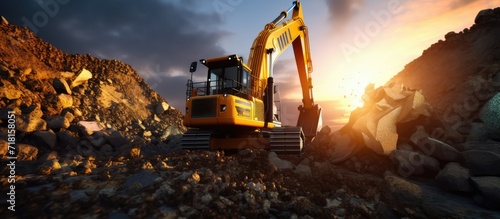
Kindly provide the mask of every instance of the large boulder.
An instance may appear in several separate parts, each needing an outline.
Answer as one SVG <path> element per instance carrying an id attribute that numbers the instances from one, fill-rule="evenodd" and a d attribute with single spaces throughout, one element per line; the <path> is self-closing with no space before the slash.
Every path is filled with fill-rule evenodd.
<path id="1" fill-rule="evenodd" d="M 70 126 L 70 122 L 66 117 L 62 116 L 50 116 L 46 118 L 47 123 L 47 127 L 50 129 L 58 130 L 61 129 L 65 129 L 69 127 Z"/>
<path id="2" fill-rule="evenodd" d="M 170 105 L 166 102 L 162 102 L 158 104 L 156 108 L 156 114 L 160 115 L 161 114 L 166 111 L 170 109 Z"/>
<path id="3" fill-rule="evenodd" d="M 419 185 L 415 184 L 404 179 L 390 174 L 386 174 L 384 178 L 385 184 L 390 192 L 401 204 L 405 205 L 416 206 L 420 206 L 422 202 L 422 190 Z"/>
<path id="4" fill-rule="evenodd" d="M 73 88 L 85 83 L 90 79 L 92 78 L 92 73 L 86 69 L 82 69 L 76 78 L 72 81 L 71 86 Z"/>
<path id="5" fill-rule="evenodd" d="M 36 160 L 37 158 L 38 153 L 38 149 L 35 147 L 31 145 L 25 144 L 17 144 L 18 153 L 17 154 L 17 159 L 22 161 L 23 160 Z"/>
<path id="6" fill-rule="evenodd" d="M 72 92 L 66 80 L 59 78 L 54 78 L 52 85 L 53 85 L 55 91 L 59 93 L 70 94 L 71 96 Z"/>
<path id="7" fill-rule="evenodd" d="M 471 179 L 475 187 L 480 191 L 481 195 L 480 197 L 476 197 L 475 200 L 478 204 L 486 207 L 496 209 L 500 209 L 500 177 L 488 176 L 482 177 L 472 177 Z"/>
<path id="8" fill-rule="evenodd" d="M 465 192 L 471 192 L 472 188 L 469 182 L 470 172 L 467 168 L 463 167 L 458 163 L 450 162 L 436 175 L 435 180 L 443 189 L 447 190 Z"/>
<path id="9" fill-rule="evenodd" d="M 46 121 L 38 117 L 33 117 L 29 115 L 20 115 L 16 121 L 17 122 L 16 126 L 16 130 L 22 132 L 29 133 L 41 130 L 46 130 L 47 126 L 47 125 Z"/>
<path id="10" fill-rule="evenodd" d="M 35 144 L 39 147 L 43 147 L 49 149 L 55 149 L 57 141 L 57 134 L 52 131 L 37 131 L 33 133 L 33 139 L 35 140 Z"/>
<path id="11" fill-rule="evenodd" d="M 469 133 L 467 137 L 467 142 L 480 141 L 496 140 L 500 140 L 500 129 L 487 125 L 483 123 L 472 123 L 470 129 Z"/>
<path id="12" fill-rule="evenodd" d="M 417 152 L 405 150 L 396 150 L 391 153 L 390 157 L 398 166 L 398 174 L 402 176 L 407 177 L 414 175 L 434 175 L 440 171 L 440 165 L 439 161 L 432 157 L 425 155 L 421 154 Z"/>
<path id="13" fill-rule="evenodd" d="M 474 149 L 468 151 L 462 152 L 467 166 L 471 171 L 473 175 L 478 176 L 500 176 L 500 154 L 494 153 L 495 152 Z"/>
<path id="14" fill-rule="evenodd" d="M 462 156 L 460 152 L 456 149 L 450 145 L 446 143 L 436 139 L 429 137 L 422 139 L 417 146 L 417 147 L 427 155 L 431 156 L 441 161 L 449 162 L 453 161 L 457 162 L 462 160 Z"/>
<path id="15" fill-rule="evenodd" d="M 483 107 L 480 112 L 479 115 L 482 121 L 486 124 L 495 128 L 500 129 L 500 93 L 498 93 L 490 99 Z"/>

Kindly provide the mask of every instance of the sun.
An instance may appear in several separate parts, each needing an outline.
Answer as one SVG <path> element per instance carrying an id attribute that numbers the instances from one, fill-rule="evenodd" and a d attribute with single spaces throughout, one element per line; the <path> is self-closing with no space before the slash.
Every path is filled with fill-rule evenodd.
<path id="1" fill-rule="evenodd" d="M 342 102 L 342 107 L 345 111 L 344 114 L 350 115 L 350 113 L 357 108 L 361 108 L 364 103 L 362 99 L 365 92 L 365 89 L 370 82 L 359 73 L 357 74 L 352 74 L 345 78 L 342 78 L 342 82 L 340 86 L 343 95 Z"/>

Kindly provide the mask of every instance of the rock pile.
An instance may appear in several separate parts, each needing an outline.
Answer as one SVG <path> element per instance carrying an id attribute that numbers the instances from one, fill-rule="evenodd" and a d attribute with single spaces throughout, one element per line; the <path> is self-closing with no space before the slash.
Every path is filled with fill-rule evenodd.
<path id="1" fill-rule="evenodd" d="M 313 144 L 313 154 L 317 157 L 325 157 L 334 163 L 353 161 L 355 171 L 360 171 L 365 167 L 369 172 L 376 173 L 373 164 L 361 163 L 357 157 L 366 157 L 366 153 L 376 153 L 375 157 L 383 163 L 384 155 L 388 156 L 395 164 L 397 174 L 407 178 L 422 178 L 433 179 L 433 183 L 442 189 L 462 194 L 472 198 L 479 206 L 500 210 L 500 175 L 497 168 L 500 164 L 500 61 L 491 57 L 500 57 L 499 49 L 485 50 L 478 50 L 485 47 L 500 48 L 500 43 L 497 39 L 500 33 L 500 8 L 481 11 L 478 15 L 474 26 L 458 34 L 450 33 L 446 35 L 446 40 L 433 45 L 419 58 L 407 65 L 405 69 L 384 86 L 376 89 L 371 86 L 367 87 L 363 100 L 364 106 L 352 112 L 349 123 L 342 129 L 332 134 L 328 127 L 323 128 Z M 410 86 L 419 90 L 410 89 L 404 86 Z M 444 63 L 456 63 L 451 66 Z"/>
<path id="2" fill-rule="evenodd" d="M 130 66 L 115 60 L 101 60 L 88 55 L 72 55 L 66 54 L 37 37 L 26 28 L 21 28 L 5 23 L 0 26 L 0 100 L 0 118 L 3 124 L 0 128 L 2 151 L 6 151 L 7 129 L 7 117 L 10 111 L 16 116 L 16 141 L 20 160 L 35 160 L 54 151 L 61 155 L 107 158 L 130 153 L 131 148 L 141 148 L 141 156 L 150 156 L 156 153 L 163 153 L 178 149 L 179 136 L 185 129 L 182 125 L 182 114 L 176 109 L 169 107 L 168 103 L 149 87 Z"/>

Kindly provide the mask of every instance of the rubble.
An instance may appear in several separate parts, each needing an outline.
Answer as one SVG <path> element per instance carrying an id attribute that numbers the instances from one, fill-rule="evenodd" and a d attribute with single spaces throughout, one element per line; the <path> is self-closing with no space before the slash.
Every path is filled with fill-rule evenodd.
<path id="1" fill-rule="evenodd" d="M 255 218 L 499 218 L 499 172 L 500 150 L 497 113 L 500 67 L 486 59 L 467 63 L 445 55 L 451 50 L 479 56 L 477 52 L 468 50 L 475 45 L 477 29 L 492 34 L 484 25 L 496 24 L 498 9 L 479 13 L 471 31 L 445 34 L 446 40 L 436 44 L 424 52 L 423 56 L 406 66 L 404 71 L 382 87 L 367 86 L 364 98 L 365 105 L 352 113 L 348 124 L 338 131 L 325 126 L 301 156 L 286 156 L 263 150 L 215 151 L 190 151 L 181 149 L 182 115 L 149 87 L 130 66 L 115 60 L 101 60 L 88 55 L 69 55 L 42 41 L 25 28 L 19 28 L 4 22 L 0 27 L 0 68 L 1 93 L 0 112 L 14 111 L 17 117 L 16 136 L 17 141 L 16 196 L 30 199 L 16 199 L 17 217 L 73 217 L 136 218 L 150 217 L 155 218 L 244 217 Z M 5 117 L 0 114 L 1 124 L 0 143 L 3 163 L 8 162 Z M 434 64 L 436 55 L 457 66 Z M 495 48 L 494 41 L 483 41 L 491 48 Z M 13 55 L 11 46 L 22 48 Z M 0 214 L 11 217 L 3 207 Z M 0 182 L 4 185 L 8 184 L 5 176 Z M 455 77 L 444 81 L 451 72 Z M 2 171 L 7 175 L 10 170 L 4 167 Z M 478 66 L 469 68 L 462 63 Z"/>

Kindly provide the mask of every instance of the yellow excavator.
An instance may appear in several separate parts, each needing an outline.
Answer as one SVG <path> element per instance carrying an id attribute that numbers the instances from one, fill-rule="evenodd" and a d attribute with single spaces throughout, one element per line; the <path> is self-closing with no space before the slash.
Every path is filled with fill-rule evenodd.
<path id="1" fill-rule="evenodd" d="M 223 150 L 253 148 L 264 148 L 282 154 L 300 154 L 307 143 L 315 137 L 321 125 L 321 107 L 314 103 L 312 88 L 312 64 L 309 46 L 308 31 L 303 18 L 302 4 L 296 0 L 288 10 L 281 12 L 279 16 L 264 28 L 255 39 L 251 48 L 247 65 L 242 58 L 234 55 L 199 60 L 208 70 L 207 79 L 201 82 L 193 82 L 193 74 L 197 67 L 197 62 L 193 62 L 190 67 L 191 77 L 187 83 L 185 116 L 183 121 L 188 130 L 182 137 L 182 147 L 186 149 L 219 149 Z M 298 107 L 299 113 L 297 126 L 291 127 L 282 127 L 274 98 L 276 90 L 273 77 L 273 66 L 277 58 L 292 44 L 303 96 L 303 105 Z M 292 18 L 284 19 L 292 12 Z"/>

